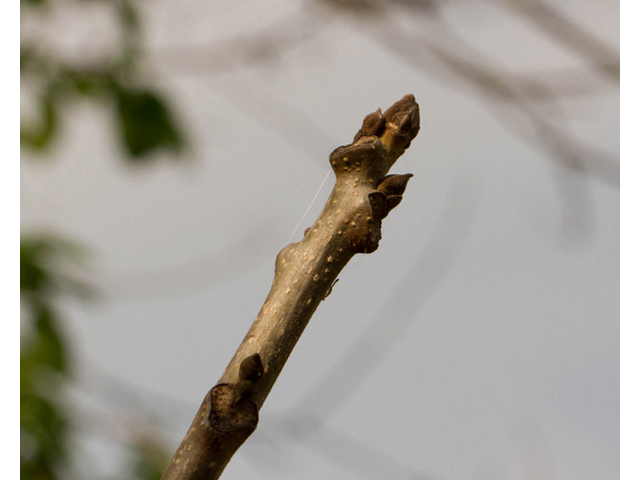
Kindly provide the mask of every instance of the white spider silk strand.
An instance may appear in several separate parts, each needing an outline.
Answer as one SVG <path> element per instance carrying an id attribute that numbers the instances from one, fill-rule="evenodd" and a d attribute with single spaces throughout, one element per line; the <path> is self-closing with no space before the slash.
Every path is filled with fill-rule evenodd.
<path id="1" fill-rule="evenodd" d="M 289 238 L 286 243 L 289 244 L 294 235 L 297 231 L 303 221 L 316 200 L 322 188 L 326 182 L 332 170 L 329 170 L 326 175 L 322 183 L 315 194 L 311 202 Z"/>

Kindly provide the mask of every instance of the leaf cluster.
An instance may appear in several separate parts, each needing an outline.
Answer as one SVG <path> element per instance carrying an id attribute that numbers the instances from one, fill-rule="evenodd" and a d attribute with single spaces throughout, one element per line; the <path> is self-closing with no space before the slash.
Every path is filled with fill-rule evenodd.
<path id="1" fill-rule="evenodd" d="M 68 274 L 69 265 L 80 263 L 86 255 L 83 250 L 71 242 L 49 235 L 23 236 L 20 246 L 20 286 L 23 315 L 20 362 L 20 408 L 21 450 L 20 459 L 21 479 L 26 480 L 56 480 L 68 477 L 70 459 L 73 455 L 70 446 L 70 438 L 74 429 L 72 408 L 64 402 L 64 390 L 73 375 L 69 344 L 64 335 L 61 319 L 56 303 L 60 296 L 71 293 L 87 297 L 92 291 Z M 168 462 L 167 452 L 158 440 L 142 437 L 133 440 L 130 446 L 131 460 L 126 478 L 138 480 L 158 480 Z"/>
<path id="2" fill-rule="evenodd" d="M 57 239 L 46 237 L 22 239 L 20 247 L 20 287 L 23 306 L 23 334 L 21 340 L 20 405 L 21 449 L 20 462 L 22 479 L 57 479 L 65 467 L 69 452 L 66 447 L 69 428 L 68 413 L 59 400 L 61 383 L 69 377 L 69 364 L 67 356 L 67 346 L 60 329 L 57 313 L 53 302 L 55 294 L 64 283 L 55 266 L 63 252 L 68 254 L 74 250 L 72 246 Z"/>
<path id="3" fill-rule="evenodd" d="M 21 144 L 35 151 L 45 151 L 50 147 L 60 130 L 61 113 L 67 103 L 79 98 L 99 103 L 111 110 L 118 135 L 130 161 L 138 162 L 161 150 L 166 150 L 176 153 L 181 151 L 185 143 L 184 136 L 164 95 L 141 82 L 141 62 L 142 54 L 139 16 L 135 4 L 128 0 L 106 0 L 115 9 L 122 34 L 113 58 L 102 65 L 81 66 L 69 64 L 42 42 L 21 40 L 21 78 L 31 85 L 37 85 L 35 95 L 35 114 L 30 118 L 21 118 Z M 22 9 L 38 9 L 46 14 L 48 5 L 56 0 L 22 0 Z"/>

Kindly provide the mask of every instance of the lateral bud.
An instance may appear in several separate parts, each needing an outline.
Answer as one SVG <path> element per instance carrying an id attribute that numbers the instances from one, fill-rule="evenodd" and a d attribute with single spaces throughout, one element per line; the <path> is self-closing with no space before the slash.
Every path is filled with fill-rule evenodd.
<path id="1" fill-rule="evenodd" d="M 212 428 L 221 433 L 229 433 L 248 428 L 255 429 L 259 419 L 257 406 L 250 398 L 258 381 L 262 377 L 264 370 L 260 355 L 256 353 L 244 359 L 239 368 L 239 382 L 230 384 L 217 384 L 210 392 L 210 408 L 208 414 L 208 422 Z"/>
<path id="2" fill-rule="evenodd" d="M 409 173 L 407 174 L 392 174 L 385 176 L 379 184 L 376 189 L 388 196 L 393 195 L 402 195 L 406 189 L 407 184 L 410 178 L 414 175 Z"/>

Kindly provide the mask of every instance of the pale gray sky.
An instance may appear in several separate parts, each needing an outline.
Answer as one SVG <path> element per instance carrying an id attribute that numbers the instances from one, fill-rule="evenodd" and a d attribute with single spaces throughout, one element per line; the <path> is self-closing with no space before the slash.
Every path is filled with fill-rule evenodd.
<path id="1" fill-rule="evenodd" d="M 164 159 L 136 170 L 122 161 L 110 120 L 100 107 L 78 103 L 64 116 L 65 132 L 46 161 L 33 161 L 25 150 L 21 167 L 21 221 L 23 232 L 50 229 L 85 244 L 94 253 L 89 278 L 102 294 L 98 302 L 62 304 L 79 367 L 76 399 L 91 417 L 92 408 L 102 410 L 115 426 L 145 413 L 155 415 L 172 447 L 177 447 L 205 393 L 217 380 L 262 305 L 272 282 L 275 256 L 286 243 L 329 171 L 328 154 L 336 147 L 350 142 L 365 115 L 412 92 L 421 106 L 422 131 L 391 172 L 414 174 L 401 205 L 385 221 L 379 251 L 354 258 L 312 319 L 261 412 L 260 426 L 228 466 L 223 478 L 388 479 L 614 479 L 619 477 L 619 92 L 616 79 L 596 69 L 601 44 L 618 54 L 618 2 L 603 0 L 545 2 L 598 40 L 591 50 L 530 22 L 513 6 L 531 2 L 483 1 L 394 2 L 394 7 L 374 16 L 329 9 L 326 2 L 263 2 L 151 1 L 143 4 L 149 73 L 179 113 L 193 148 L 181 164 Z M 97 11 L 62 15 L 50 35 L 68 55 L 78 55 L 109 46 L 113 36 L 108 14 Z M 450 58 L 479 64 L 522 89 L 511 98 L 482 95 L 466 70 Z M 334 182 L 330 175 L 293 240 L 298 240 L 320 211 Z M 567 144 L 574 140 L 583 168 L 569 169 L 553 156 Z M 524 80 L 552 85 L 555 99 L 530 100 Z M 80 441 L 90 454 L 99 433 L 87 427 Z M 139 389 L 134 393 L 109 386 L 117 379 Z M 546 127 L 567 137 L 539 136 Z M 114 463 L 120 452 L 109 444 Z"/>

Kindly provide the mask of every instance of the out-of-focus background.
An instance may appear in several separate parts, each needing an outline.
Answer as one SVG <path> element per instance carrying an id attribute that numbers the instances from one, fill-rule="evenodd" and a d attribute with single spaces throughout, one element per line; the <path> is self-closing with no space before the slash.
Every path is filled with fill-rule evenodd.
<path id="1" fill-rule="evenodd" d="M 22 0 L 21 5 L 21 299 L 21 466 L 23 478 L 157 478 L 187 429 L 207 390 L 214 385 L 258 312 L 270 288 L 276 253 L 313 223 L 334 184 L 327 157 L 335 147 L 349 143 L 366 115 L 413 92 L 421 107 L 422 130 L 391 173 L 413 173 L 402 203 L 384 222 L 381 245 L 375 254 L 355 256 L 313 317 L 262 410 L 259 427 L 229 464 L 223 478 L 497 480 L 616 479 L 619 467 L 619 3 L 611 0 L 337 0 L 216 2 L 197 0 Z"/>

